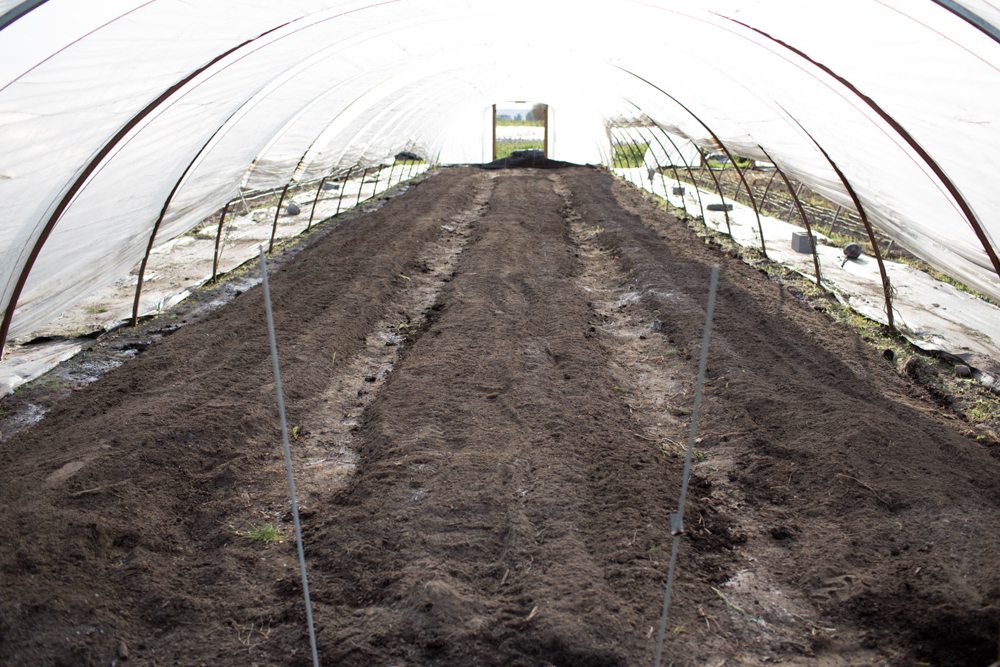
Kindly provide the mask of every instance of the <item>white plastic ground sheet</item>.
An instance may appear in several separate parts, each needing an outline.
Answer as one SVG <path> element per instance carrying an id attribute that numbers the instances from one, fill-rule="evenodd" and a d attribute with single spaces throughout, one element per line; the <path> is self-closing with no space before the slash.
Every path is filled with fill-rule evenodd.
<path id="1" fill-rule="evenodd" d="M 943 351 L 962 359 L 984 374 L 979 379 L 991 385 L 1000 378 L 1000 308 L 934 278 L 925 272 L 897 262 L 884 261 L 893 291 L 893 310 L 896 327 L 915 345 L 926 350 Z M 830 240 L 814 227 L 813 234 L 818 238 L 817 251 L 823 284 L 854 310 L 875 321 L 887 324 L 883 287 L 876 260 L 864 254 L 857 260 L 846 261 L 841 247 L 823 243 Z M 760 218 L 768 257 L 791 268 L 814 282 L 815 274 L 812 254 L 794 251 L 791 241 L 793 233 L 806 233 L 803 228 L 763 214 Z M 676 181 L 666 175 L 656 174 L 651 182 L 647 168 L 618 168 L 613 171 L 628 182 L 669 201 L 676 208 L 686 207 L 691 214 L 700 215 L 698 195 L 693 185 Z M 726 203 L 734 207 L 729 213 L 729 225 L 734 241 L 743 246 L 759 249 L 761 245 L 756 216 L 752 208 L 726 198 Z M 716 231 L 728 234 L 724 212 L 705 209 L 706 225 Z M 723 203 L 717 193 L 700 189 L 702 206 Z M 684 187 L 684 195 L 673 194 L 674 186 Z"/>
<path id="2" fill-rule="evenodd" d="M 1000 195 L 993 156 L 1000 154 L 1000 43 L 993 37 L 1000 12 L 993 0 L 814 0 L 804 12 L 802 0 L 569 0 L 486 2 L 478 0 L 100 0 L 48 0 L 23 13 L 19 3 L 0 0 L 0 225 L 0 310 L 8 340 L 29 339 L 97 290 L 128 279 L 152 240 L 155 247 L 182 236 L 237 198 L 240 189 L 275 190 L 382 163 L 404 149 L 436 163 L 488 162 L 492 154 L 492 104 L 506 100 L 530 100 L 549 104 L 549 156 L 571 162 L 609 164 L 614 152 L 608 126 L 649 119 L 678 141 L 678 148 L 650 147 L 651 157 L 719 150 L 711 133 L 736 153 L 763 160 L 765 150 L 788 174 L 839 204 L 852 205 L 831 159 L 854 187 L 874 224 L 931 265 L 984 293 L 1000 299 L 1000 282 L 987 249 L 996 252 L 1000 231 Z"/>

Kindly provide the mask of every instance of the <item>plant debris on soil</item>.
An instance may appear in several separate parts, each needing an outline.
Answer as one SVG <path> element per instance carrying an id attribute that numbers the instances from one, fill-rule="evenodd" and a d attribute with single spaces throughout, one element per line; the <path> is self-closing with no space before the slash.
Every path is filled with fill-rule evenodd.
<path id="1" fill-rule="evenodd" d="M 766 273 L 727 256 L 647 198 L 595 168 L 544 169 L 447 168 L 373 210 L 317 233 L 271 275 L 273 299 L 321 660 L 336 665 L 652 665 L 671 537 L 669 515 L 676 505 L 711 265 L 723 263 L 701 423 L 665 652 L 665 665 L 987 665 L 996 659 L 1000 614 L 1000 466 L 994 447 L 968 436 L 954 413 L 926 390 L 936 382 L 917 361 L 901 375 L 891 359 Z M 43 417 L 0 443 L 0 665 L 308 665 L 309 651 L 285 480 L 261 290 L 251 286 L 226 306 L 130 349 L 132 357 L 72 392 L 56 387 Z"/>

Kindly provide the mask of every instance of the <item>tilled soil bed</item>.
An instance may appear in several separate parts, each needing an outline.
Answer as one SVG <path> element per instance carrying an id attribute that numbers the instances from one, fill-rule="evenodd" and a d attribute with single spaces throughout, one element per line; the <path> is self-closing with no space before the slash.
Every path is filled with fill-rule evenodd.
<path id="1" fill-rule="evenodd" d="M 371 213 L 347 216 L 273 274 L 271 281 L 297 470 L 320 656 L 327 665 L 636 665 L 652 663 L 695 371 L 711 264 L 723 265 L 701 431 L 666 647 L 667 664 L 980 665 L 996 660 L 1000 608 L 1000 461 L 955 429 L 918 388 L 907 384 L 881 356 L 759 272 L 708 247 L 684 225 L 605 173 L 583 167 L 546 170 L 445 169 Z M 260 289 L 255 287 L 199 322 L 184 327 L 56 405 L 43 421 L 0 445 L 0 663 L 14 665 L 307 665 L 309 653 L 294 551 Z M 282 531 L 284 542 L 253 539 L 268 523 Z"/>

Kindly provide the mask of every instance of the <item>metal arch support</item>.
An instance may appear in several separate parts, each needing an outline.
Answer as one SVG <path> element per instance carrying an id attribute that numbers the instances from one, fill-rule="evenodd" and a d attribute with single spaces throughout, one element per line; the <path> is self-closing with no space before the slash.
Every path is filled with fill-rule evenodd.
<path id="1" fill-rule="evenodd" d="M 276 236 L 276 231 L 281 209 L 288 190 L 291 184 L 290 180 L 284 187 L 280 196 L 275 215 L 272 227 L 268 249 L 268 254 L 272 253 Z"/>
<path id="2" fill-rule="evenodd" d="M 138 314 L 144 280 L 145 271 L 158 233 L 167 212 L 177 192 L 208 147 L 228 123 L 240 110 L 236 110 L 230 114 L 226 121 L 219 126 L 204 143 L 184 169 L 164 201 L 159 214 L 152 227 L 144 256 L 140 263 L 133 302 L 131 322 L 131 326 L 136 326 L 138 322 Z M 226 206 L 228 210 L 228 201 Z"/>
<path id="3" fill-rule="evenodd" d="M 868 236 L 878 265 L 883 288 L 888 325 L 891 331 L 895 332 L 894 318 L 892 302 L 892 287 L 886 270 L 881 252 L 870 221 L 857 193 L 843 172 L 827 152 L 806 129 L 802 128 L 827 160 L 838 176 L 851 198 L 865 227 Z"/>
<path id="4" fill-rule="evenodd" d="M 656 142 L 666 156 L 667 152 L 663 144 L 650 127 L 649 133 L 650 139 Z M 676 167 L 669 159 L 666 166 L 670 167 L 674 175 L 674 179 L 679 188 L 681 182 Z M 682 195 L 681 201 L 685 216 L 689 215 L 688 214 L 683 196 Z M 661 179 L 662 180 L 666 195 L 666 186 L 665 179 L 662 178 L 662 171 L 661 173 Z M 662 166 L 657 162 L 658 167 L 662 168 Z"/>
<path id="5" fill-rule="evenodd" d="M 775 169 L 768 181 L 763 195 L 761 201 L 760 206 L 760 210 L 764 211 L 766 203 L 766 199 L 768 195 L 774 180 L 777 174 L 777 169 Z"/>
<path id="6" fill-rule="evenodd" d="M 307 224 L 307 231 L 310 229 L 313 221 L 317 205 L 323 190 L 323 187 L 328 177 L 328 176 L 322 177 L 318 186 L 317 193 L 311 208 L 310 216 L 309 220 Z"/>
<path id="7" fill-rule="evenodd" d="M 0 324 L 0 352 L 5 345 L 15 310 L 31 270 L 54 227 L 91 176 L 95 173 L 102 162 L 111 154 L 130 132 L 174 94 L 201 74 L 233 53 L 258 40 L 292 23 L 285 22 L 239 44 L 223 52 L 190 73 L 165 90 L 123 125 L 118 131 L 94 156 L 80 172 L 75 180 L 66 191 L 48 219 L 32 248 L 22 268 L 5 310 L 3 320 Z"/>
<path id="8" fill-rule="evenodd" d="M 702 200 L 700 193 L 700 189 L 698 185 L 692 169 L 680 149 L 666 131 L 662 131 L 664 136 L 676 151 L 688 173 L 693 185 L 694 185 L 701 215 L 702 220 L 705 221 L 705 213 Z"/>
<path id="9" fill-rule="evenodd" d="M 220 255 L 220 248 L 221 240 L 225 219 L 229 209 L 230 202 L 227 202 L 222 211 L 219 221 L 215 242 L 213 258 L 213 265 L 211 282 L 215 282 L 217 278 Z"/>
<path id="10" fill-rule="evenodd" d="M 360 181 L 358 194 L 355 206 L 355 208 L 359 206 L 361 201 L 364 183 L 368 173 L 368 168 L 364 168 L 362 176 Z"/>
<path id="11" fill-rule="evenodd" d="M 626 146 L 633 161 L 637 162 L 640 165 L 644 165 L 644 156 L 639 154 L 639 151 L 635 139 L 630 130 L 632 128 L 624 128 L 629 142 Z M 640 173 L 637 185 L 641 190 L 643 180 L 641 173 Z M 637 167 L 641 172 L 641 166 Z"/>
<path id="12" fill-rule="evenodd" d="M 635 160 L 635 149 L 619 140 L 618 145 L 621 154 L 624 155 L 626 160 Z M 626 178 L 625 180 L 631 184 L 635 185 Z M 628 167 L 623 167 L 623 169 L 628 169 Z M 631 135 L 628 137 L 631 138 Z"/>
<path id="13" fill-rule="evenodd" d="M 760 215 L 759 209 L 751 188 L 745 177 L 745 175 L 742 170 L 736 162 L 733 155 L 725 145 L 720 141 L 719 143 L 736 170 L 742 185 L 746 187 L 753 211 L 755 215 L 761 242 L 761 251 L 764 257 L 767 258 L 767 253 Z M 739 187 L 734 195 L 733 200 L 736 201 L 739 193 Z"/>
<path id="14" fill-rule="evenodd" d="M 705 168 L 707 168 L 710 175 L 714 183 L 721 202 L 728 234 L 732 238 L 731 224 L 725 199 L 720 182 L 711 167 L 707 158 L 704 158 Z"/>
<path id="15" fill-rule="evenodd" d="M 747 187 L 748 193 L 756 219 L 761 240 L 761 251 L 765 258 L 767 257 L 766 247 L 759 213 L 755 199 L 742 171 L 736 163 L 733 155 L 713 130 L 697 115 L 693 111 L 674 96 L 660 88 L 650 83 L 656 89 L 671 99 L 695 119 L 712 137 L 725 153 L 733 166 L 736 170 L 741 182 Z M 720 182 L 715 175 L 707 159 L 705 165 L 714 179 L 723 207 L 727 229 L 731 238 L 732 236 L 729 215 L 726 209 L 725 200 Z"/>
<path id="16" fill-rule="evenodd" d="M 618 149 L 612 151 L 610 166 L 612 173 L 615 168 L 614 162 L 615 162 L 616 155 L 621 155 L 625 152 L 621 143 L 614 135 L 615 134 L 609 132 L 610 137 L 613 145 L 613 148 Z"/>
<path id="17" fill-rule="evenodd" d="M 337 206 L 334 217 L 338 216 L 340 212 L 342 202 L 348 181 L 353 170 L 355 166 L 351 165 L 353 166 L 349 167 L 344 179 L 343 183 L 340 189 Z"/>
<path id="18" fill-rule="evenodd" d="M 613 133 L 609 133 L 613 146 L 613 147 L 619 149 L 616 151 L 613 150 L 610 163 L 610 169 L 613 171 L 615 169 L 615 165 L 614 165 L 616 154 L 621 155 L 624 150 L 621 143 L 618 139 L 614 137 Z"/>
<path id="19" fill-rule="evenodd" d="M 1000 43 L 1000 30 L 990 22 L 962 5 L 954 0 L 931 0 L 935 3 L 954 14 L 988 36 L 995 41 Z"/>
<path id="20" fill-rule="evenodd" d="M 731 154 L 723 143 L 707 124 L 690 109 L 675 97 L 647 79 L 625 68 L 618 67 L 623 71 L 642 81 L 659 92 L 672 100 L 694 118 L 707 131 L 726 153 L 730 160 L 737 169 L 742 180 L 742 174 L 736 166 Z M 722 203 L 727 230 L 732 239 L 732 235 L 730 221 L 728 213 L 726 209 L 725 198 L 720 184 L 706 158 L 705 164 L 715 184 Z M 757 218 L 760 226 L 759 213 Z M 762 243 L 763 241 L 763 233 L 761 232 Z M 766 249 L 764 249 L 764 254 L 766 258 Z M 756 205 L 754 209 L 756 214 Z"/>
<path id="21" fill-rule="evenodd" d="M 635 128 L 639 141 L 645 143 L 647 147 L 646 151 L 640 154 L 637 143 L 634 142 L 636 138 L 630 131 L 629 136 L 633 138 L 633 143 L 640 169 L 646 168 L 646 155 L 650 152 L 651 142 L 643 136 L 641 125 Z M 642 184 L 641 189 L 645 190 L 645 181 L 640 171 L 639 181 Z M 653 179 L 649 180 L 650 193 L 655 194 L 653 191 Z M 659 164 L 653 155 L 653 161 L 657 168 L 659 172 Z M 661 174 L 661 182 L 665 185 Z"/>
<path id="22" fill-rule="evenodd" d="M 48 0 L 27 0 L 16 4 L 9 10 L 0 16 L 0 30 L 2 30 L 33 10 L 45 3 Z"/>
<path id="23" fill-rule="evenodd" d="M 394 160 L 391 166 L 388 178 L 387 189 L 391 189 L 392 185 L 392 178 L 395 168 L 397 161 L 394 156 Z"/>
<path id="24" fill-rule="evenodd" d="M 654 151 L 653 159 L 657 166 L 661 179 L 661 184 L 664 189 L 664 198 L 667 205 L 670 205 L 669 195 L 667 189 L 666 181 L 662 170 L 663 166 L 657 160 Z M 666 154 L 666 151 L 662 144 L 656 136 L 654 132 L 650 128 L 649 135 L 651 140 L 655 141 Z M 680 182 L 676 169 L 673 164 L 668 164 L 674 173 L 675 179 L 679 186 Z M 683 196 L 681 196 L 681 203 L 685 218 L 688 217 L 688 214 Z M 640 130 L 640 137 L 642 135 Z"/>
<path id="25" fill-rule="evenodd" d="M 809 237 L 812 254 L 817 285 L 822 287 L 822 280 L 818 255 L 816 248 L 816 243 L 809 220 L 798 196 L 793 189 L 789 180 L 785 174 L 774 160 L 763 147 L 758 146 L 770 162 L 775 165 L 775 169 L 777 173 L 782 179 L 792 196 L 793 200 L 806 227 L 807 233 Z"/>
<path id="26" fill-rule="evenodd" d="M 978 238 L 991 262 L 995 272 L 1000 276 L 1000 259 L 983 227 L 968 202 L 951 179 L 943 169 L 913 136 L 892 116 L 873 99 L 862 92 L 848 80 L 825 65 L 815 60 L 797 48 L 761 30 L 730 17 L 721 16 L 787 49 L 823 71 L 843 85 L 864 102 L 895 130 L 922 159 L 935 174 L 947 190 L 959 207 Z"/>

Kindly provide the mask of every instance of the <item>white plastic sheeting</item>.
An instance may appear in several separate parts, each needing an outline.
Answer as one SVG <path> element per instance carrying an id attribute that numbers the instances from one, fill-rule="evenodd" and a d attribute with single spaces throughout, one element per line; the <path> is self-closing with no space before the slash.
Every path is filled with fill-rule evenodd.
<path id="1" fill-rule="evenodd" d="M 894 287 L 893 308 L 896 325 L 913 344 L 927 351 L 943 351 L 978 369 L 977 378 L 988 386 L 995 386 L 1000 379 L 1000 308 L 960 290 L 908 265 L 885 260 L 885 268 Z M 846 261 L 840 247 L 824 243 L 828 239 L 814 228 L 814 234 L 820 241 L 816 248 L 824 286 L 853 309 L 871 319 L 884 324 L 888 322 L 880 273 L 875 258 L 865 255 L 856 260 Z M 760 248 L 759 228 L 763 231 L 769 259 L 788 266 L 810 280 L 815 280 L 813 254 L 794 251 L 791 242 L 792 233 L 805 231 L 800 227 L 770 216 L 762 215 L 760 228 L 751 207 L 727 199 L 726 203 L 734 205 L 727 224 L 724 212 L 707 212 L 705 224 L 720 234 L 732 229 L 733 241 L 745 247 Z M 678 184 L 668 176 L 649 179 L 646 168 L 620 168 L 613 171 L 628 182 L 670 201 L 672 205 L 697 212 L 699 199 L 692 184 L 684 183 L 684 195 L 673 194 L 673 186 Z M 716 192 L 701 190 L 700 195 L 703 204 L 721 203 Z"/>
<path id="2" fill-rule="evenodd" d="M 265 190 L 380 161 L 400 150 L 413 150 L 440 162 L 481 162 L 490 157 L 489 106 L 496 101 L 526 99 L 550 104 L 550 157 L 575 162 L 598 162 L 611 156 L 606 120 L 644 114 L 669 131 L 707 148 L 715 142 L 668 93 L 699 116 L 736 153 L 763 159 L 760 145 L 792 175 L 840 204 L 852 205 L 839 180 L 809 135 L 822 145 L 848 177 L 876 225 L 934 266 L 999 299 L 1000 281 L 970 223 L 924 159 L 858 93 L 878 104 L 928 152 L 964 195 L 994 249 L 1000 236 L 1000 190 L 995 184 L 1000 142 L 1000 45 L 984 31 L 931 0 L 847 0 L 811 2 L 806 12 L 799 0 L 642 0 L 485 3 L 473 0 L 202 0 L 196 4 L 180 0 L 48 0 L 0 32 L 0 312 L 12 316 L 11 336 L 25 336 L 98 285 L 111 283 L 140 261 L 168 194 L 180 183 L 155 240 L 162 243 L 190 229 L 237 195 L 241 186 Z M 967 0 L 959 4 L 995 25 L 1000 12 L 991 0 Z M 804 56 L 852 83 L 856 92 Z M 27 282 L 14 304 L 19 278 Z"/>

